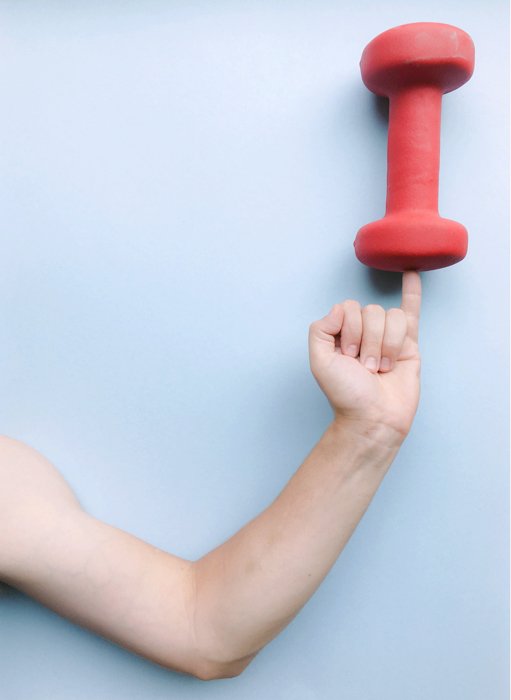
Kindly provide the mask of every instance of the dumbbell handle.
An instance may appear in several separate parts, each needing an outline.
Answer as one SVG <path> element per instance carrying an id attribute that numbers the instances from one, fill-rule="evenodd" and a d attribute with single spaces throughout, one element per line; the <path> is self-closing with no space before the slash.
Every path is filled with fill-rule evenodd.
<path id="1" fill-rule="evenodd" d="M 427 85 L 416 85 L 402 88 L 390 94 L 388 142 L 388 157 L 386 213 L 390 214 L 409 209 L 430 210 L 438 212 L 438 191 L 440 144 L 440 125 L 442 92 L 438 87 Z"/>

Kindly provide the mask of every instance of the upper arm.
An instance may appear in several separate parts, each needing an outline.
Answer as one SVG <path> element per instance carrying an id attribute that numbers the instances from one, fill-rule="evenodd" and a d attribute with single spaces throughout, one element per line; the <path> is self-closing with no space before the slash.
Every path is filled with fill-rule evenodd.
<path id="1" fill-rule="evenodd" d="M 195 644 L 194 623 L 195 578 L 193 563 L 162 551 L 125 532 L 97 520 L 85 513 L 62 477 L 46 459 L 23 443 L 1 437 L 0 443 L 0 578 L 32 596 L 57 612 L 119 644 L 170 668 L 207 677 L 210 671 L 200 669 L 201 657 Z"/>

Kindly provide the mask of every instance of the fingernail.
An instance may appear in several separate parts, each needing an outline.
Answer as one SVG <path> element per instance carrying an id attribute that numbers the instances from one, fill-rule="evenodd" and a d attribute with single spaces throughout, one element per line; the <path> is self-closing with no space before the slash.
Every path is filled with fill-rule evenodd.
<path id="1" fill-rule="evenodd" d="M 377 362 L 375 357 L 371 356 L 370 356 L 366 358 L 365 362 L 365 366 L 368 370 L 372 371 L 376 371 L 377 367 Z"/>
<path id="2" fill-rule="evenodd" d="M 358 354 L 358 346 L 355 344 L 351 344 L 353 345 L 349 345 L 346 352 L 349 356 L 356 357 Z"/>
<path id="3" fill-rule="evenodd" d="M 387 357 L 382 357 L 381 359 L 380 366 L 380 370 L 387 371 L 391 369 L 391 360 Z"/>

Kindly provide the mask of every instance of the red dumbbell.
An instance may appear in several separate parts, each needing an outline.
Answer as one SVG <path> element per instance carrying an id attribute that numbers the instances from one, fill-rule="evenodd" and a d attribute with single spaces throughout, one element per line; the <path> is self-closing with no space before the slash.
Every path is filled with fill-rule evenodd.
<path id="1" fill-rule="evenodd" d="M 442 95 L 461 86 L 471 77 L 474 66 L 474 46 L 469 34 L 451 25 L 435 23 L 414 23 L 396 27 L 379 35 L 365 47 L 360 64 L 363 82 L 372 92 L 389 98 L 388 164 L 386 213 L 384 218 L 366 225 L 359 230 L 354 243 L 357 258 L 368 266 L 389 271 L 430 270 L 451 265 L 465 258 L 467 247 L 467 231 L 460 223 L 438 216 L 438 188 L 441 104 Z"/>

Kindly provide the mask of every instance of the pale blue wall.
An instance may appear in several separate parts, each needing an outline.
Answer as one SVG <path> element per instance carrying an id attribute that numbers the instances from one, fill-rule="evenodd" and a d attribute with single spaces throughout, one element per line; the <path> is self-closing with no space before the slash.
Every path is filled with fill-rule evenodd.
<path id="1" fill-rule="evenodd" d="M 478 50 L 473 81 L 444 99 L 440 212 L 466 224 L 470 233 L 469 257 L 454 268 L 424 274 L 422 401 L 414 428 L 359 528 L 320 590 L 286 631 L 270 644 L 240 678 L 208 684 L 163 670 L 78 628 L 11 590 L 0 598 L 0 694 L 3 700 L 145 700 L 218 698 L 224 700 L 504 700 L 507 671 L 508 257 L 507 14 L 505 1 L 432 0 L 399 2 L 312 0 L 183 2 L 41 2 L 0 1 L 0 209 L 1 213 L 0 300 L 1 432 L 29 442 L 59 466 L 91 513 L 180 555 L 194 559 L 223 540 L 271 501 L 304 457 L 329 420 L 329 409 L 308 371 L 306 336 L 308 324 L 346 296 L 390 306 L 398 303 L 397 276 L 371 273 L 355 260 L 351 242 L 359 226 L 382 215 L 384 203 L 386 124 L 359 77 L 360 50 L 377 33 L 400 23 L 429 20 L 457 24 L 471 34 Z"/>

